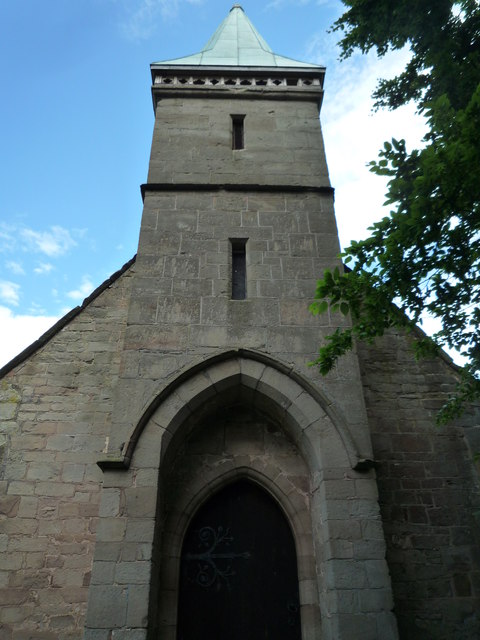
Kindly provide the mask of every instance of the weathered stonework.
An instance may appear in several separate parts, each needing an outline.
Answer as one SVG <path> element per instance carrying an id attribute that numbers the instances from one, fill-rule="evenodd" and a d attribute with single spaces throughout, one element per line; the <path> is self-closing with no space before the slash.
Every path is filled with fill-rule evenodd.
<path id="1" fill-rule="evenodd" d="M 43 638 L 47 640 L 59 638 L 81 638 L 91 571 L 102 476 L 96 463 L 105 449 L 110 427 L 113 389 L 118 376 L 120 360 L 118 349 L 123 339 L 131 277 L 127 271 L 119 280 L 90 303 L 83 311 L 31 357 L 15 367 L 1 381 L 0 434 L 3 444 L 0 485 L 0 582 L 1 639 Z"/>
<path id="2" fill-rule="evenodd" d="M 321 67 L 277 68 L 181 69 L 159 63 L 152 66 L 155 125 L 137 257 L 45 337 L 5 367 L 0 382 L 0 521 L 0 636 L 2 640 L 135 640 L 176 638 L 179 572 L 183 538 L 193 516 L 209 497 L 241 477 L 259 486 L 276 501 L 291 529 L 296 549 L 302 640 L 473 639 L 479 636 L 478 480 L 472 452 L 480 448 L 479 417 L 472 408 L 458 424 L 441 430 L 434 425 L 435 410 L 453 387 L 456 372 L 443 360 L 415 363 L 407 337 L 392 335 L 375 345 L 360 345 L 325 378 L 309 366 L 323 337 L 349 320 L 341 316 L 312 317 L 308 311 L 317 278 L 325 268 L 341 267 L 333 203 L 318 118 L 324 71 Z M 246 298 L 232 300 L 232 241 L 241 239 L 245 244 Z M 244 116 L 244 148 L 232 149 L 232 114 Z"/>
<path id="3" fill-rule="evenodd" d="M 455 386 L 455 376 L 451 365 L 441 359 L 415 361 L 408 337 L 391 334 L 374 346 L 359 345 L 359 353 L 370 427 L 377 469 L 381 511 L 387 545 L 387 558 L 391 572 L 397 618 L 402 638 L 476 639 L 480 632 L 479 606 L 480 586 L 479 544 L 480 493 L 473 455 L 478 444 L 479 414 L 469 409 L 455 424 L 444 427 L 435 425 L 436 413 Z"/>

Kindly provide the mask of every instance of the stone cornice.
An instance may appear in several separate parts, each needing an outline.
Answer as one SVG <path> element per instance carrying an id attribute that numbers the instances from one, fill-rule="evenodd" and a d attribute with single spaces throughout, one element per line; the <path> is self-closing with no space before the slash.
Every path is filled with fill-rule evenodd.
<path id="1" fill-rule="evenodd" d="M 251 98 L 294 100 L 316 100 L 320 107 L 323 96 L 324 68 L 269 68 L 247 67 L 182 67 L 158 65 L 151 65 L 152 81 L 152 93 L 154 108 L 161 97 L 186 97 L 231 98 L 247 96 Z"/>
<path id="2" fill-rule="evenodd" d="M 301 193 L 312 192 L 326 194 L 334 194 L 334 188 L 328 185 L 320 186 L 284 185 L 235 184 L 185 183 L 145 183 L 140 186 L 142 198 L 144 201 L 146 193 L 150 192 L 177 191 L 223 191 L 246 192 L 283 193 L 287 192 L 292 193 Z"/>

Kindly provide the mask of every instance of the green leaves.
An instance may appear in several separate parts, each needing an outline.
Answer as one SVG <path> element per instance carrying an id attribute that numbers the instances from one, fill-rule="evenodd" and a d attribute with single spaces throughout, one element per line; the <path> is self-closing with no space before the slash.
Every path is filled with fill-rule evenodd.
<path id="1" fill-rule="evenodd" d="M 413 56 L 402 73 L 394 79 L 380 81 L 375 94 L 377 105 L 395 108 L 414 99 L 429 128 L 423 149 L 408 151 L 405 140 L 392 139 L 385 142 L 377 160 L 369 163 L 371 172 L 389 178 L 385 204 L 391 208 L 390 213 L 370 228 L 371 237 L 359 242 L 352 242 L 341 257 L 352 269 L 347 273 L 326 271 L 317 286 L 316 299 L 312 306 L 313 313 L 339 312 L 352 318 L 352 329 L 337 330 L 320 349 L 316 362 L 323 374 L 333 367 L 337 358 L 351 348 L 352 339 L 371 340 L 391 327 L 410 327 L 426 314 L 440 319 L 442 327 L 432 339 L 418 341 L 416 352 L 418 356 L 432 355 L 439 346 L 455 348 L 468 359 L 457 393 L 438 417 L 444 421 L 456 415 L 464 401 L 480 397 L 480 24 L 480 4 L 472 0 L 397 0 L 342 0 L 347 9 L 332 29 L 343 32 L 342 57 L 348 57 L 356 47 L 365 53 L 374 48 L 381 57 L 389 50 L 409 44 Z M 452 12 L 453 5 L 461 6 L 462 13 Z"/>

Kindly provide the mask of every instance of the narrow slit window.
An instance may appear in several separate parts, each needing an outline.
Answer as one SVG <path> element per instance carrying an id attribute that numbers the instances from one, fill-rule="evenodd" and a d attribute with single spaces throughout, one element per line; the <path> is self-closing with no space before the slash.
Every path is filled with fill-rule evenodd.
<path id="1" fill-rule="evenodd" d="M 244 123 L 245 115 L 232 115 L 232 149 L 235 150 L 244 149 Z"/>
<path id="2" fill-rule="evenodd" d="M 236 239 L 231 240 L 232 258 L 232 299 L 237 300 L 241 300 L 246 299 L 246 239 Z"/>

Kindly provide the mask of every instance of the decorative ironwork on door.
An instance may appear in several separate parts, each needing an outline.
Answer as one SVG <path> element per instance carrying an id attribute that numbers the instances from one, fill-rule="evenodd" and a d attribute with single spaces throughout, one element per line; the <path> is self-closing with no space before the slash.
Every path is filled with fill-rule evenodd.
<path id="1" fill-rule="evenodd" d="M 255 484 L 246 480 L 241 480 L 225 487 L 206 502 L 195 515 L 187 531 L 182 550 L 178 613 L 177 640 L 301 640 L 297 572 L 294 541 L 289 525 L 279 507 L 267 493 Z"/>

